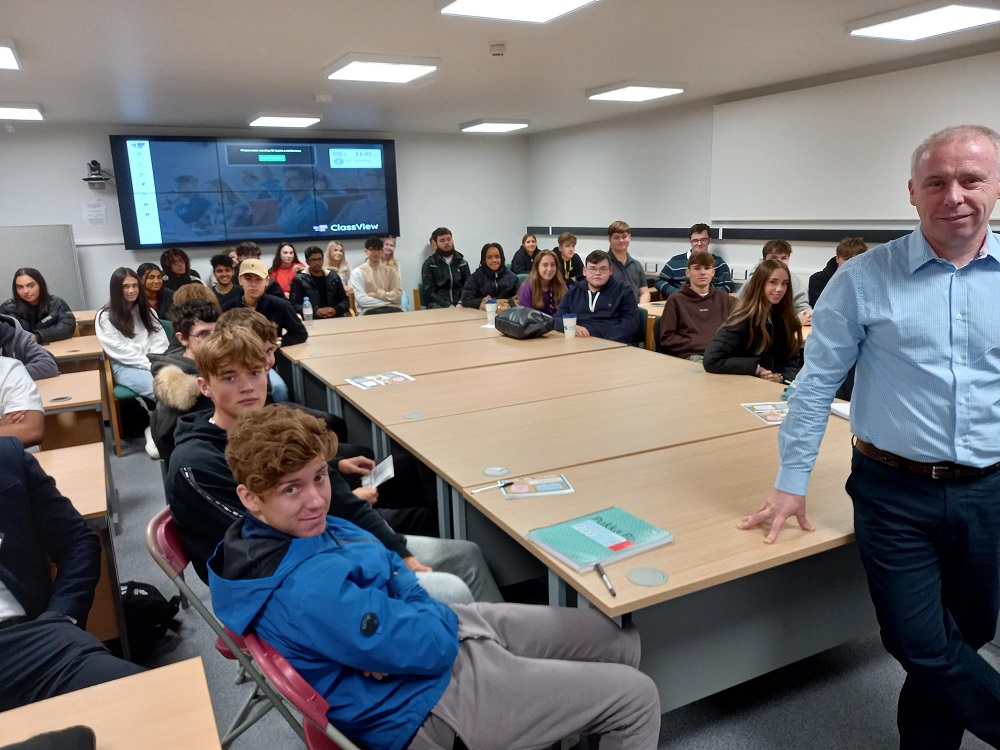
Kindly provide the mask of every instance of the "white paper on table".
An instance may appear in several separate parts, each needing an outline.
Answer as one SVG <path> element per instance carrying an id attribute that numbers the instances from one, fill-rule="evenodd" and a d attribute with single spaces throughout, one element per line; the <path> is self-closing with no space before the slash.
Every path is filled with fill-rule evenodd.
<path id="1" fill-rule="evenodd" d="M 392 454 L 376 465 L 376 467 L 366 476 L 362 478 L 361 486 L 368 487 L 378 487 L 394 477 L 394 466 Z"/>
<path id="2" fill-rule="evenodd" d="M 831 413 L 845 419 L 850 419 L 850 412 L 851 402 L 833 402 L 831 405 Z"/>

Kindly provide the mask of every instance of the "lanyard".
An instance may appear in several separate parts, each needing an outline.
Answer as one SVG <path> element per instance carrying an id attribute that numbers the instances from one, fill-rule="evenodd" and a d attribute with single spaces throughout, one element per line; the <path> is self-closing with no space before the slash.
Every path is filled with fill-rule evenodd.
<path id="1" fill-rule="evenodd" d="M 596 305 L 599 297 L 601 293 L 600 291 L 594 292 L 588 291 L 588 300 L 590 312 L 595 312 Z"/>

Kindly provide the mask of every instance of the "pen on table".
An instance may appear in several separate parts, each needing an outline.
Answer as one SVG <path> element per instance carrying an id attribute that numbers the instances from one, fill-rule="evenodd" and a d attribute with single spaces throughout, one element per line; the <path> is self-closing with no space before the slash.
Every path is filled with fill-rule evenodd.
<path id="1" fill-rule="evenodd" d="M 477 494 L 486 491 L 505 488 L 514 484 L 514 480 L 499 480 L 497 483 L 480 488 L 471 491 L 470 494 Z"/>
<path id="2" fill-rule="evenodd" d="M 595 563 L 595 569 L 601 578 L 610 593 L 614 597 L 618 596 L 604 568 L 600 563 Z"/>

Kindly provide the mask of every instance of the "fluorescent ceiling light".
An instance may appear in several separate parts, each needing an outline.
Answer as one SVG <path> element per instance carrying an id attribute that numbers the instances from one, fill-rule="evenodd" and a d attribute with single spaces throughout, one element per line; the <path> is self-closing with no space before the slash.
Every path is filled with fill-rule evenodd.
<path id="1" fill-rule="evenodd" d="M 441 7 L 441 13 L 445 15 L 463 16 L 534 23 L 545 23 L 597 1 L 595 0 L 455 0 Z"/>
<path id="2" fill-rule="evenodd" d="M 20 66 L 19 61 L 14 46 L 13 41 L 9 39 L 0 38 L 0 69 L 19 70 Z"/>
<path id="3" fill-rule="evenodd" d="M 439 60 L 426 58 L 404 58 L 391 56 L 351 53 L 341 58 L 325 71 L 327 78 L 331 80 L 405 84 L 432 73 L 437 70 Z"/>
<path id="4" fill-rule="evenodd" d="M 39 105 L 31 104 L 0 104 L 0 120 L 32 120 L 37 121 L 44 120 Z"/>
<path id="5" fill-rule="evenodd" d="M 1000 22 L 1000 7 L 991 2 L 977 2 L 973 5 L 942 2 L 924 3 L 888 13 L 874 16 L 849 23 L 846 28 L 854 36 L 906 41 L 915 41 L 990 24 Z"/>
<path id="6" fill-rule="evenodd" d="M 258 114 L 248 120 L 248 125 L 252 127 L 274 127 L 297 128 L 305 128 L 320 122 L 321 118 L 310 115 L 288 115 Z"/>
<path id="7" fill-rule="evenodd" d="M 459 127 L 462 132 L 481 133 L 506 133 L 526 128 L 530 125 L 528 121 L 520 120 L 480 119 L 461 124 Z"/>
<path id="8" fill-rule="evenodd" d="M 642 102 L 675 95 L 683 93 L 684 88 L 671 86 L 663 84 L 628 81 L 589 90 L 585 94 L 590 100 L 603 101 Z"/>

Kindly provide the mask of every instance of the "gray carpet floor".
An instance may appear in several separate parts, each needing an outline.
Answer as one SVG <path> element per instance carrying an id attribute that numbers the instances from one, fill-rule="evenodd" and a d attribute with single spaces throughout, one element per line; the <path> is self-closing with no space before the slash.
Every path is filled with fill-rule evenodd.
<path id="1" fill-rule="evenodd" d="M 883 650 L 876 634 L 872 634 L 664 715 L 659 748 L 675 750 L 850 750 L 898 747 L 895 725 L 895 700 L 903 678 L 902 670 Z M 124 458 L 112 458 L 112 469 L 120 496 L 122 533 L 114 539 L 121 580 L 143 581 L 157 585 L 168 598 L 177 592 L 146 552 L 144 534 L 147 521 L 165 505 L 159 463 L 148 459 L 138 440 L 128 443 Z M 144 663 L 150 668 L 197 656 L 202 657 L 218 725 L 222 732 L 248 692 L 246 685 L 235 685 L 233 663 L 222 658 L 214 649 L 215 637 L 192 609 L 181 611 L 179 633 L 171 634 Z M 303 746 L 285 722 L 272 712 L 234 743 L 233 750 L 270 750 Z M 192 573 L 187 579 L 206 603 L 210 601 L 208 590 Z M 988 745 L 968 735 L 962 750 L 985 750 Z M 983 654 L 1000 669 L 1000 651 L 988 645 Z"/>

